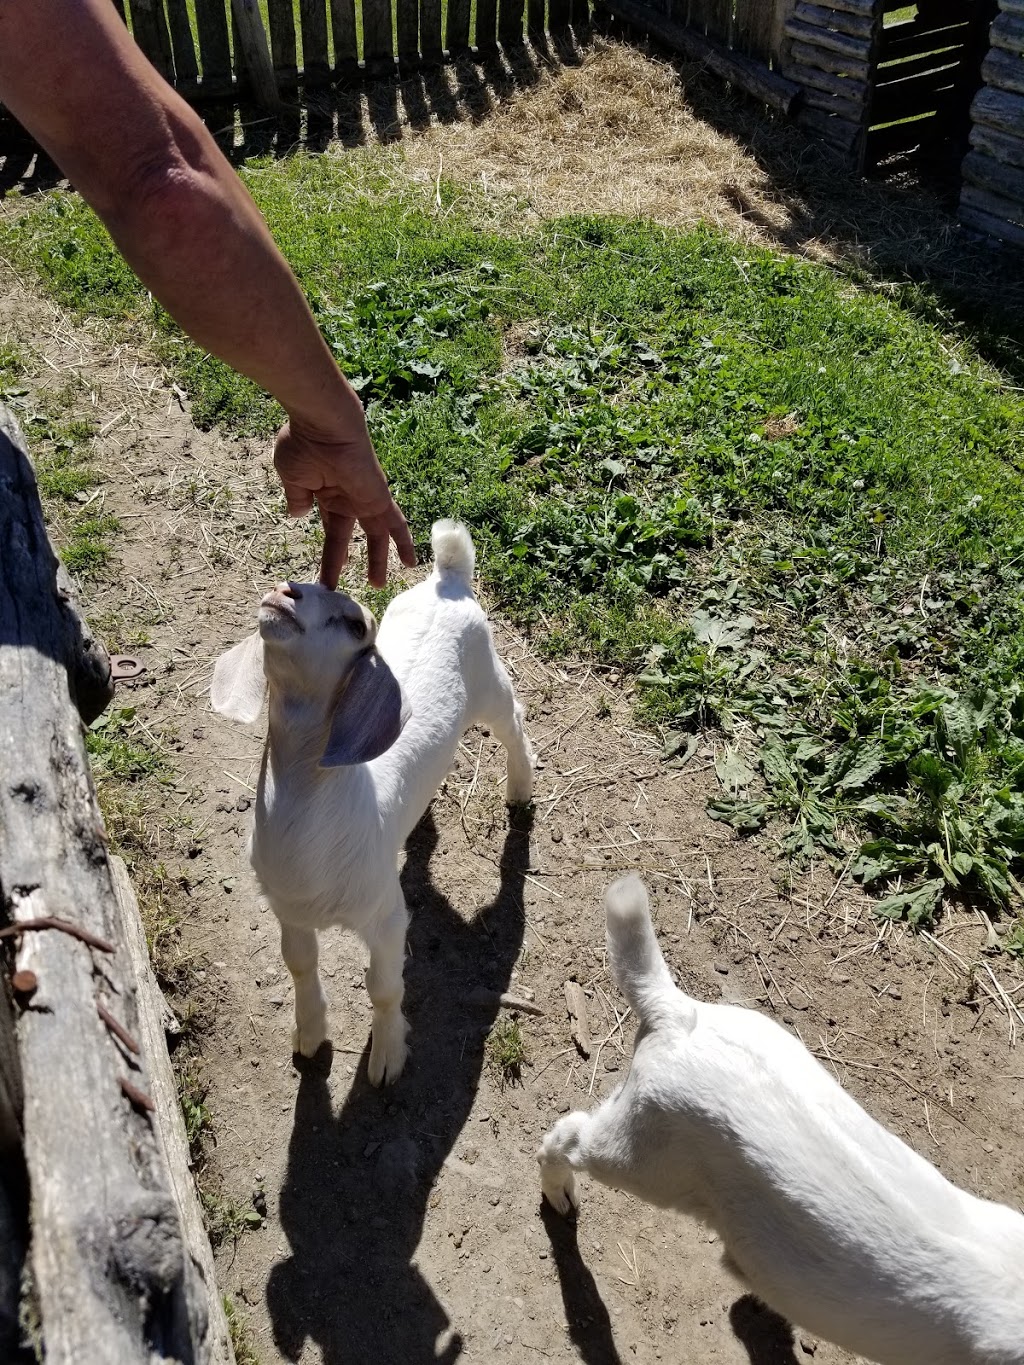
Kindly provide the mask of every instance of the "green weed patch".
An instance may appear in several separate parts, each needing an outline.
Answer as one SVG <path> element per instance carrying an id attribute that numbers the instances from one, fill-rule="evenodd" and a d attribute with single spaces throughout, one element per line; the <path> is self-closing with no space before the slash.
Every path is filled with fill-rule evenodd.
<path id="1" fill-rule="evenodd" d="M 364 399 L 379 453 L 422 547 L 436 516 L 461 516 L 473 527 L 490 596 L 549 653 L 578 650 L 638 676 L 641 715 L 666 735 L 666 762 L 686 762 L 699 729 L 717 728 L 724 738 L 713 815 L 745 834 L 767 829 L 786 856 L 801 862 L 818 850 L 850 859 L 852 872 L 880 894 L 879 913 L 929 923 L 945 896 L 1014 905 L 1024 843 L 1024 712 L 1019 683 L 1024 652 L 1024 402 L 954 329 L 923 320 L 921 307 L 859 289 L 826 268 L 743 246 L 709 231 L 677 233 L 644 223 L 578 218 L 504 234 L 479 226 L 471 202 L 442 197 L 444 213 L 370 159 L 297 158 L 248 168 L 249 183 L 306 288 L 325 334 Z M 199 419 L 267 433 L 279 418 L 271 401 L 184 340 L 121 266 L 100 228 L 75 198 L 55 194 L 0 228 L 0 246 L 35 267 L 64 303 L 150 327 Z"/>

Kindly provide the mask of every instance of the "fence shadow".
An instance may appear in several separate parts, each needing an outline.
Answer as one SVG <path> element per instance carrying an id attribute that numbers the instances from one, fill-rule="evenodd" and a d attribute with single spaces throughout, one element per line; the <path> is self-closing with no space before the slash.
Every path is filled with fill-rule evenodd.
<path id="1" fill-rule="evenodd" d="M 291 1251 L 272 1271 L 266 1296 L 277 1349 L 289 1360 L 298 1360 L 309 1338 L 317 1344 L 327 1365 L 357 1365 L 365 1361 L 457 1361 L 463 1348 L 454 1324 L 412 1261 L 422 1234 L 427 1198 L 471 1111 L 483 1063 L 485 1040 L 497 1014 L 497 995 L 507 987 L 522 944 L 525 922 L 522 896 L 529 859 L 530 815 L 512 813 L 501 859 L 501 883 L 495 898 L 467 923 L 429 880 L 429 863 L 438 839 L 429 811 L 410 838 L 402 881 L 412 916 L 406 972 L 406 1012 L 412 1028 L 410 1059 L 397 1086 L 380 1091 L 368 1084 L 365 1049 L 341 1112 L 334 1113 L 328 1082 L 333 1059 L 328 1048 L 302 1065 L 285 1180 L 280 1193 L 280 1220 Z"/>

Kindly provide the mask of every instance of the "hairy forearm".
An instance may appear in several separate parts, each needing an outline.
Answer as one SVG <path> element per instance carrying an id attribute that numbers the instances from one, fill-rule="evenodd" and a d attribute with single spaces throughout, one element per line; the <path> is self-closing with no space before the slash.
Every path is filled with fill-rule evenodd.
<path id="1" fill-rule="evenodd" d="M 245 188 L 200 120 L 145 62 L 107 0 L 0 0 L 0 96 L 46 149 L 103 220 L 125 258 L 161 304 L 199 344 L 270 391 L 304 429 L 330 439 L 343 425 L 362 425 L 362 407 L 335 364 L 296 281 Z"/>

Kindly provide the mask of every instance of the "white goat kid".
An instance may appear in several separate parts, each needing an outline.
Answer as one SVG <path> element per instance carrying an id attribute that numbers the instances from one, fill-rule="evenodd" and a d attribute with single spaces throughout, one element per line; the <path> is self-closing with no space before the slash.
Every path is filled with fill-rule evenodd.
<path id="1" fill-rule="evenodd" d="M 348 596 L 313 584 L 281 584 L 265 596 L 259 610 L 259 630 L 216 661 L 211 696 L 214 709 L 242 722 L 255 722 L 269 690 L 269 727 L 257 792 L 250 861 L 281 927 L 282 953 L 295 987 L 294 1050 L 311 1057 L 328 1036 L 327 1006 L 318 971 L 317 930 L 340 924 L 358 933 L 371 950 L 366 985 L 373 1009 L 369 1078 L 374 1085 L 397 1079 L 407 1058 L 407 1026 L 401 1010 L 408 915 L 398 877 L 398 853 L 452 765 L 460 739 L 471 724 L 486 724 L 507 750 L 506 800 L 512 805 L 531 799 L 534 759 L 509 677 L 495 651 L 488 622 L 472 591 L 475 549 L 464 526 L 443 520 L 433 526 L 434 569 L 428 579 L 392 600 L 378 629 L 373 616 Z"/>
<path id="2" fill-rule="evenodd" d="M 614 976 L 640 1022 L 630 1071 L 623 1085 L 591 1114 L 571 1113 L 557 1122 L 539 1149 L 543 1194 L 563 1214 L 576 1202 L 573 1171 L 580 1170 L 651 1203 L 693 1215 L 719 1232 L 729 1264 L 760 1299 L 793 1322 L 882 1365 L 1022 1365 L 1024 1361 L 1024 1216 L 1008 1207 L 975 1197 L 950 1184 L 934 1167 L 871 1118 L 789 1032 L 754 1010 L 694 1001 L 675 988 L 656 942 L 644 885 L 635 874 L 613 883 L 606 895 L 607 945 Z"/>

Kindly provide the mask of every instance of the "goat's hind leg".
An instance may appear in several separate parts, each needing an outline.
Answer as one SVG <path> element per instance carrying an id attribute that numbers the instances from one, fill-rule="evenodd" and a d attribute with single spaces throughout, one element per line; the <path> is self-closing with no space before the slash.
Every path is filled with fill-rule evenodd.
<path id="1" fill-rule="evenodd" d="M 503 676 L 496 678 L 493 696 L 480 721 L 487 725 L 506 749 L 507 759 L 506 802 L 510 805 L 525 804 L 531 800 L 533 789 L 535 756 L 524 726 L 524 713 L 522 705 L 516 700 L 511 682 L 500 663 L 494 659 Z"/>
<path id="2" fill-rule="evenodd" d="M 318 943 L 315 931 L 281 924 L 281 941 L 282 955 L 293 980 L 295 995 L 295 1026 L 292 1038 L 293 1051 L 311 1058 L 327 1038 L 327 1004 L 318 972 Z"/>
<path id="3" fill-rule="evenodd" d="M 370 964 L 366 974 L 366 987 L 373 1006 L 372 1038 L 368 1070 L 369 1081 L 375 1086 L 395 1081 L 405 1065 L 408 1051 L 406 1040 L 408 1027 L 401 1008 L 404 992 L 403 981 L 406 935 L 409 918 L 401 888 L 396 880 L 390 902 L 392 907 L 378 924 L 370 942 Z"/>

